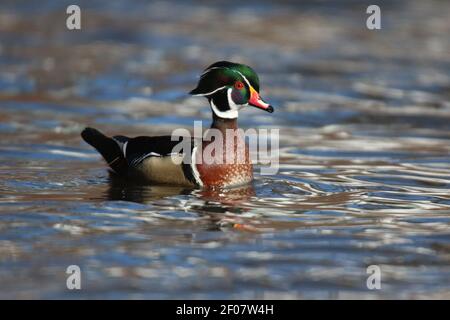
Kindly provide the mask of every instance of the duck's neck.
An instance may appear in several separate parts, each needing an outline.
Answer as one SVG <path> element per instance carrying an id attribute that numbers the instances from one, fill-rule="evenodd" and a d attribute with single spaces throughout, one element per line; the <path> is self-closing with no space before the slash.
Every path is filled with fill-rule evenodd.
<path id="1" fill-rule="evenodd" d="M 211 128 L 217 129 L 221 131 L 222 133 L 226 133 L 227 128 L 228 129 L 232 129 L 234 130 L 238 128 L 237 119 L 238 118 L 230 119 L 220 118 L 213 113 L 213 121 L 211 125 Z"/>
<path id="2" fill-rule="evenodd" d="M 237 123 L 237 118 L 233 119 L 228 119 L 220 118 L 214 114 L 213 115 L 213 121 L 211 125 L 211 128 L 220 130 L 223 134 L 225 134 L 227 129 L 230 129 L 235 130 L 238 128 Z"/>

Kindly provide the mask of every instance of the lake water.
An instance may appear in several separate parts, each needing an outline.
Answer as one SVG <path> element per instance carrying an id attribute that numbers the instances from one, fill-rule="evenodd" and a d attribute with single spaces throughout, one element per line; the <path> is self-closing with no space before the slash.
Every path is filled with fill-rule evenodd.
<path id="1" fill-rule="evenodd" d="M 177 1 L 173 2 L 77 1 L 82 11 L 82 31 L 68 31 L 65 27 L 67 1 L 6 1 L 0 7 L 0 298 L 227 298 L 358 298 L 450 298 L 450 38 L 449 1 L 381 1 L 382 30 L 370 31 L 365 28 L 365 1 L 282 2 L 276 5 L 265 1 Z M 193 128 L 193 120 L 202 120 L 207 128 L 211 115 L 205 100 L 188 96 L 200 73 L 210 63 L 223 59 L 242 62 L 252 66 L 261 77 L 262 96 L 276 107 L 273 115 L 253 109 L 240 112 L 239 125 L 244 128 L 278 128 L 280 132 L 280 169 L 276 175 L 262 176 L 256 166 L 254 184 L 237 189 L 208 191 L 165 186 L 138 186 L 112 180 L 100 156 L 78 136 L 84 126 L 94 126 L 108 134 L 145 135 L 169 134 L 178 127 Z M 82 273 L 82 291 L 66 289 L 66 267 L 78 264 Z M 382 273 L 381 290 L 367 289 L 367 266 L 378 265 Z"/>

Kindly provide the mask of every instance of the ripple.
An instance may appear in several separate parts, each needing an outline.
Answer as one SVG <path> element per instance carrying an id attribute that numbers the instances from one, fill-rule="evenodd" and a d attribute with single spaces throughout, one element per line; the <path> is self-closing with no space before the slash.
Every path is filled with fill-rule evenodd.
<path id="1" fill-rule="evenodd" d="M 87 10 L 89 25 L 82 33 L 70 34 L 52 24 L 66 8 L 51 0 L 36 5 L 7 2 L 1 4 L 0 85 L 0 259 L 1 298 L 75 298 L 64 289 L 66 266 L 77 263 L 90 279 L 76 298 L 230 299 L 311 298 L 444 298 L 450 295 L 450 168 L 449 91 L 450 85 L 448 4 L 441 1 L 394 1 L 384 5 L 396 18 L 380 37 L 361 32 L 353 1 L 328 1 L 326 7 L 308 3 L 224 3 L 136 2 L 117 1 L 106 8 L 100 1 L 78 1 Z M 113 179 L 97 153 L 80 140 L 79 133 L 85 126 L 96 126 L 109 134 L 146 135 L 169 134 L 175 127 L 191 128 L 194 119 L 211 120 L 206 101 L 187 95 L 197 80 L 197 72 L 212 61 L 224 59 L 241 61 L 255 67 L 261 78 L 262 96 L 276 106 L 273 116 L 245 107 L 239 120 L 242 128 L 280 128 L 280 167 L 276 175 L 264 176 L 256 165 L 253 185 L 222 190 L 196 190 L 167 186 L 145 186 Z M 383 272 L 383 290 L 375 292 L 366 290 L 367 265 L 379 265 Z M 271 28 L 259 27 L 271 20 Z"/>

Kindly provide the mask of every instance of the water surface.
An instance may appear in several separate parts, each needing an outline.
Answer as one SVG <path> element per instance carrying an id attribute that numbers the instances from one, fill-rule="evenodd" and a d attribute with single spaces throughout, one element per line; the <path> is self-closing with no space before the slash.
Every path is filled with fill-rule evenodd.
<path id="1" fill-rule="evenodd" d="M 0 298 L 351 298 L 450 298 L 450 37 L 450 4 L 446 1 L 415 1 L 382 2 L 382 31 L 368 31 L 365 27 L 365 1 L 283 2 L 276 5 L 268 2 L 209 1 L 133 2 L 78 1 L 83 13 L 82 31 L 65 30 L 65 1 L 2 1 L 0 8 L 0 273 Z M 206 128 L 211 116 L 205 100 L 186 95 L 195 86 L 199 72 L 211 62 L 227 59 L 252 65 L 260 74 L 263 96 L 277 107 L 273 115 L 253 110 L 242 111 L 238 122 L 242 128 L 280 128 L 280 171 L 274 176 L 261 176 L 257 167 L 253 185 L 229 190 L 192 190 L 167 186 L 138 186 L 111 178 L 99 155 L 78 136 L 84 126 L 93 126 L 109 134 L 144 135 L 169 134 L 178 127 L 192 128 L 194 120 L 203 120 Z M 66 290 L 66 267 L 75 264 L 82 269 L 82 291 Z M 382 290 L 366 289 L 366 267 L 377 264 L 382 269 Z"/>

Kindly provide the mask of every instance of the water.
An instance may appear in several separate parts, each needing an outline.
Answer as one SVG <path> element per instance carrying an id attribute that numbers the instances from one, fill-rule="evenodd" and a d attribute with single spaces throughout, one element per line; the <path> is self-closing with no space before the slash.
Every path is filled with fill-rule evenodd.
<path id="1" fill-rule="evenodd" d="M 382 31 L 365 30 L 365 3 L 360 1 L 296 2 L 211 2 L 118 2 L 78 1 L 82 9 L 82 31 L 65 30 L 65 1 L 2 1 L 0 11 L 0 298 L 433 298 L 450 298 L 450 39 L 450 4 L 446 1 L 415 1 L 382 2 Z M 211 62 L 224 59 L 247 63 L 259 71 L 263 96 L 277 107 L 272 115 L 253 110 L 242 111 L 239 124 L 244 128 L 280 128 L 280 171 L 274 176 L 261 176 L 257 166 L 254 185 L 237 189 L 212 191 L 126 184 L 111 178 L 97 153 L 80 139 L 79 132 L 86 126 L 94 126 L 110 134 L 143 135 L 168 134 L 177 127 L 192 128 L 194 119 L 209 125 L 210 111 L 203 100 L 186 95 L 195 85 L 199 72 Z M 68 265 L 79 265 L 82 271 L 82 291 L 67 291 L 65 272 Z M 368 265 L 379 265 L 382 271 L 382 290 L 367 290 L 366 283 Z"/>

